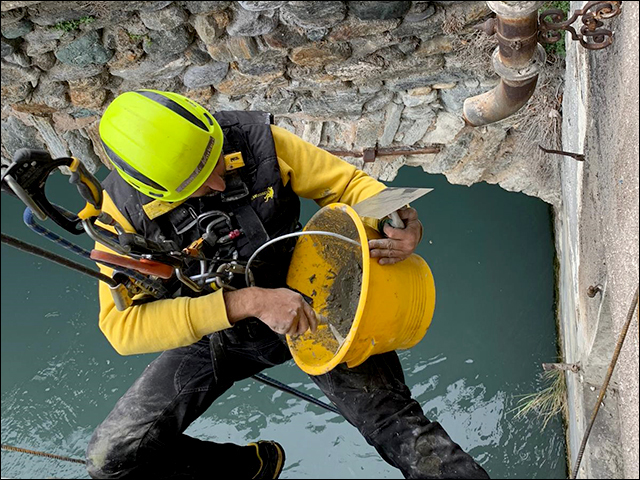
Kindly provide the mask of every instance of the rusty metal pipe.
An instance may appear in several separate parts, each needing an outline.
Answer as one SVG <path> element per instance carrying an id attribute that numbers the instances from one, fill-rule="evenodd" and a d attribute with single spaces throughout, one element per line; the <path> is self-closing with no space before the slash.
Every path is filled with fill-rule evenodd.
<path id="1" fill-rule="evenodd" d="M 542 46 L 537 43 L 538 29 L 538 10 L 545 2 L 527 1 L 487 1 L 489 8 L 496 13 L 495 32 L 498 39 L 498 46 L 492 56 L 494 68 L 501 79 L 499 84 L 491 91 L 465 100 L 463 108 L 463 116 L 466 123 L 472 126 L 479 126 L 493 123 L 508 117 L 516 112 L 526 104 L 535 90 L 540 71 L 546 59 L 546 55 Z"/>

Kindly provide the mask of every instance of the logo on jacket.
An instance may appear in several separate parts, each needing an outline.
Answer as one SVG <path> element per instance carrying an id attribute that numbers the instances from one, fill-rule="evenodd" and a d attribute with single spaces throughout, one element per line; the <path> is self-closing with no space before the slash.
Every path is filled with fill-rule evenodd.
<path id="1" fill-rule="evenodd" d="M 252 196 L 250 200 L 254 200 L 261 197 L 264 197 L 264 201 L 265 203 L 274 198 L 274 191 L 273 187 L 269 187 L 264 191 L 259 193 Z"/>

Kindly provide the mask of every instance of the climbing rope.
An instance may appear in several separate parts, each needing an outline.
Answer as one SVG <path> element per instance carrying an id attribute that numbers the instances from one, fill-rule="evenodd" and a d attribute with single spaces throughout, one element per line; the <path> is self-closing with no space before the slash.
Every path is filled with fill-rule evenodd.
<path id="1" fill-rule="evenodd" d="M 340 416 L 340 412 L 333 406 L 325 403 L 311 396 L 297 390 L 264 374 L 256 374 L 251 377 L 255 380 L 282 391 L 288 393 L 313 404 L 321 407 Z M 3 444 L 1 446 L 2 450 L 29 454 L 64 461 L 82 464 L 86 465 L 86 461 L 79 459 L 42 452 Z"/>
<path id="2" fill-rule="evenodd" d="M 106 283 L 112 287 L 117 287 L 118 283 L 110 277 L 71 260 L 43 249 L 37 246 L 29 244 L 9 235 L 2 233 L 1 236 L 1 241 L 15 248 L 41 257 L 63 266 L 67 267 Z"/>
<path id="3" fill-rule="evenodd" d="M 32 450 L 16 447 L 8 445 L 2 444 L 1 447 L 2 450 L 25 453 L 32 455 L 44 457 L 70 462 L 86 465 L 86 461 L 69 457 L 63 456 Z"/>
<path id="4" fill-rule="evenodd" d="M 339 415 L 341 413 L 333 406 L 325 403 L 313 397 L 291 387 L 263 374 L 256 374 L 251 377 L 265 384 L 273 387 L 307 401 Z"/>
<path id="5" fill-rule="evenodd" d="M 613 356 L 593 411 L 590 422 L 585 432 L 576 461 L 576 465 L 570 478 L 573 479 L 577 478 L 578 472 L 588 439 L 603 400 L 611 378 L 624 342 L 635 310 L 638 304 L 639 298 L 639 292 L 637 287 L 624 325 L 617 341 Z"/>

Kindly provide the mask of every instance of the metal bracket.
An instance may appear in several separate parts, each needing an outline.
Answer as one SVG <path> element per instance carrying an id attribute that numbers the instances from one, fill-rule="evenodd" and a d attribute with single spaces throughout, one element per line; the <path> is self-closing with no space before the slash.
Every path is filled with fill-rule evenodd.
<path id="1" fill-rule="evenodd" d="M 539 18 L 539 30 L 538 39 L 540 43 L 547 44 L 555 43 L 563 39 L 562 30 L 569 32 L 573 40 L 577 40 L 585 48 L 591 50 L 597 50 L 605 48 L 613 43 L 613 32 L 601 27 L 605 24 L 600 20 L 612 18 L 620 14 L 622 1 L 590 1 L 581 9 L 575 11 L 571 17 L 564 21 L 564 11 L 557 9 L 552 9 L 541 12 Z M 579 18 L 582 17 L 582 25 L 579 35 L 571 25 Z M 547 21 L 548 16 L 552 21 Z"/>

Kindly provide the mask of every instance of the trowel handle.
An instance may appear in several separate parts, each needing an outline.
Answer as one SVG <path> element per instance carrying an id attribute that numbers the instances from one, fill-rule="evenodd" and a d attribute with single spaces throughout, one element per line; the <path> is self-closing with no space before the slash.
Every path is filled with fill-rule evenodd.
<path id="1" fill-rule="evenodd" d="M 388 216 L 390 220 L 389 222 L 392 227 L 395 228 L 400 229 L 404 229 L 405 225 L 403 221 L 400 217 L 396 210 L 395 212 L 393 212 Z"/>

